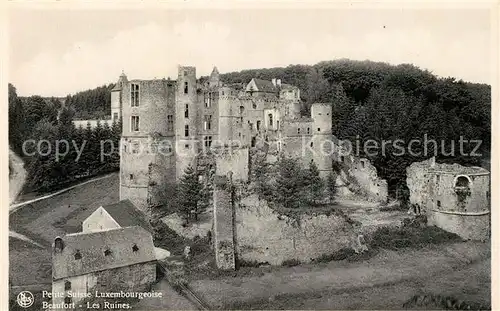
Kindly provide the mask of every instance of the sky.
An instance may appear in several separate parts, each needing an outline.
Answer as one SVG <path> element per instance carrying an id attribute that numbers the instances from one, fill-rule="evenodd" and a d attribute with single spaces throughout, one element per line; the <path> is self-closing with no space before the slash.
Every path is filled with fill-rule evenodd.
<path id="1" fill-rule="evenodd" d="M 492 62 L 490 58 L 491 24 L 490 10 L 482 9 L 325 9 L 321 10 L 271 9 L 217 9 L 167 10 L 163 9 L 125 10 L 76 10 L 18 9 L 9 12 L 9 82 L 14 84 L 20 96 L 38 95 L 47 96 L 63 96 L 117 81 L 123 70 L 129 79 L 176 78 L 178 64 L 196 66 L 198 75 L 208 75 L 216 65 L 221 73 L 246 69 L 277 67 L 293 64 L 314 64 L 320 61 L 344 58 L 387 62 L 393 64 L 410 63 L 444 77 L 451 76 L 471 82 L 490 83 Z"/>

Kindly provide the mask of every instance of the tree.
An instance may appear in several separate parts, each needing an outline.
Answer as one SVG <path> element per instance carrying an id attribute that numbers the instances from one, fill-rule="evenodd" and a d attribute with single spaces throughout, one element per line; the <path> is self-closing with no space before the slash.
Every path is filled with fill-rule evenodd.
<path id="1" fill-rule="evenodd" d="M 266 161 L 266 155 L 256 155 L 256 158 L 252 165 L 252 178 L 255 183 L 256 187 L 256 191 L 260 199 L 271 199 L 273 194 L 272 187 L 269 181 L 269 165 Z"/>
<path id="2" fill-rule="evenodd" d="M 17 94 L 16 89 L 13 85 L 9 83 L 8 86 L 8 96 L 9 106 L 8 110 L 9 124 L 9 144 L 15 153 L 22 156 L 22 145 L 26 134 L 25 131 L 25 113 L 23 103 L 18 97 Z"/>
<path id="3" fill-rule="evenodd" d="M 333 202 L 334 199 L 337 191 L 336 182 L 336 177 L 334 173 L 332 172 L 330 172 L 327 177 L 327 180 L 326 185 L 330 202 Z"/>
<path id="4" fill-rule="evenodd" d="M 313 203 L 316 203 L 318 198 L 322 198 L 323 196 L 324 185 L 323 181 L 319 175 L 319 171 L 314 161 L 311 161 L 308 170 L 304 173 L 307 177 L 307 182 L 306 186 L 309 194 Z"/>
<path id="5" fill-rule="evenodd" d="M 179 185 L 179 207 L 181 211 L 184 215 L 186 222 L 189 223 L 190 216 L 193 212 L 195 216 L 195 220 L 197 220 L 197 216 L 200 211 L 198 210 L 201 197 L 202 184 L 200 182 L 197 174 L 190 164 L 184 171 L 184 173 L 180 180 Z"/>
<path id="6" fill-rule="evenodd" d="M 299 164 L 296 159 L 286 157 L 282 156 L 277 163 L 278 175 L 276 179 L 276 193 L 277 201 L 287 208 L 297 208 L 301 206 L 304 200 L 304 184 L 303 175 Z"/>
<path id="7" fill-rule="evenodd" d="M 325 98 L 325 96 L 328 92 L 329 88 L 329 84 L 327 80 L 323 76 L 322 70 L 315 67 L 311 67 L 305 78 L 307 87 L 306 92 L 306 101 L 303 113 L 304 115 L 309 113 L 311 105 L 316 102 L 322 102 Z"/>

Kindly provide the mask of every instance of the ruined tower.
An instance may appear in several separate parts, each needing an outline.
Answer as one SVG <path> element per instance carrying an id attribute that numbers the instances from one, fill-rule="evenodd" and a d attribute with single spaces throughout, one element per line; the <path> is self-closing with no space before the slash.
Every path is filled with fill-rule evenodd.
<path id="1" fill-rule="evenodd" d="M 185 169 L 190 165 L 195 166 L 194 159 L 199 150 L 200 144 L 197 143 L 198 125 L 200 121 L 199 114 L 199 107 L 196 78 L 196 68 L 189 66 L 178 66 L 178 76 L 175 102 L 176 112 L 175 116 L 176 122 L 177 159 L 177 164 L 176 175 L 179 179 L 183 174 Z"/>
<path id="2" fill-rule="evenodd" d="M 174 130 L 175 122 L 174 118 L 175 112 L 175 85 L 170 81 L 163 79 L 153 80 L 133 80 L 122 85 L 122 105 L 123 123 L 121 145 L 120 170 L 120 199 L 130 199 L 140 210 L 147 211 L 149 207 L 161 204 L 164 199 L 165 192 L 169 179 L 175 172 L 175 143 Z"/>
<path id="3" fill-rule="evenodd" d="M 122 117 L 122 92 L 123 86 L 127 84 L 128 83 L 127 76 L 122 72 L 116 84 L 112 90 L 111 91 L 111 117 L 114 122 L 118 122 Z"/>
<path id="4" fill-rule="evenodd" d="M 217 67 L 214 67 L 211 73 L 209 80 L 209 87 L 212 88 L 212 87 L 216 87 L 220 86 L 220 75 L 218 70 Z"/>
<path id="5" fill-rule="evenodd" d="M 311 145 L 312 153 L 312 159 L 316 164 L 319 170 L 321 177 L 325 178 L 332 170 L 333 139 L 332 130 L 332 106 L 328 103 L 314 103 L 311 108 L 311 116 L 313 120 L 312 125 L 312 147 Z"/>
<path id="6" fill-rule="evenodd" d="M 214 243 L 216 263 L 217 268 L 222 269 L 235 269 L 235 255 L 234 232 L 233 196 L 232 189 L 231 174 L 229 174 L 229 178 L 223 175 L 215 175 L 214 180 L 213 204 L 214 220 L 213 228 L 214 232 Z"/>

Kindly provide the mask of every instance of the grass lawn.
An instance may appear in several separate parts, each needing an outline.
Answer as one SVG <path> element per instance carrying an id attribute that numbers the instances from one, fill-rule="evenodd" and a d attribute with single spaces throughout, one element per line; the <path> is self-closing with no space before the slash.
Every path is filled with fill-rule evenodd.
<path id="1" fill-rule="evenodd" d="M 334 261 L 327 263 L 306 264 L 294 267 L 250 268 L 254 272 L 243 275 L 237 273 L 216 278 L 204 278 L 190 281 L 190 287 L 213 308 L 232 309 L 327 309 L 402 309 L 402 304 L 417 294 L 430 294 L 451 296 L 473 303 L 489 304 L 490 294 L 490 249 L 488 244 L 471 242 L 460 242 L 446 245 L 431 245 L 417 249 L 407 248 L 396 250 L 382 250 L 373 257 L 362 262 Z"/>
<path id="2" fill-rule="evenodd" d="M 44 284 L 51 284 L 51 253 L 47 249 L 43 249 L 32 244 L 15 238 L 9 237 L 9 278 L 12 285 L 16 286 L 21 285 Z"/>
<path id="3" fill-rule="evenodd" d="M 23 285 L 51 282 L 51 246 L 55 237 L 80 231 L 81 222 L 101 205 L 116 203 L 119 199 L 119 176 L 117 172 L 110 177 L 90 183 L 53 197 L 23 206 L 9 216 L 9 230 L 23 234 L 46 247 L 42 249 L 26 242 L 11 238 L 9 240 L 10 277 L 13 285 Z"/>

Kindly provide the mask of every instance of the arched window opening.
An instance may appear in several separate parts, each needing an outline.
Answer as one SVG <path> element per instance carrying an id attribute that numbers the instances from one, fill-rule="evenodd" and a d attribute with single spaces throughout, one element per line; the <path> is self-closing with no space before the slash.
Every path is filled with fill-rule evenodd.
<path id="1" fill-rule="evenodd" d="M 460 188 L 468 188 L 470 183 L 469 179 L 467 177 L 463 176 L 458 176 L 455 183 L 455 187 Z"/>

